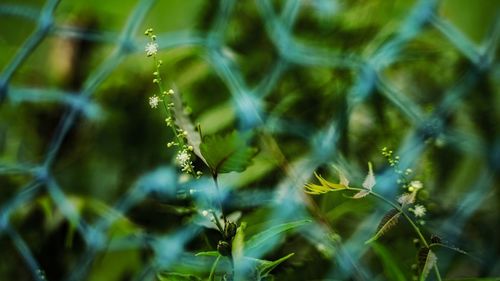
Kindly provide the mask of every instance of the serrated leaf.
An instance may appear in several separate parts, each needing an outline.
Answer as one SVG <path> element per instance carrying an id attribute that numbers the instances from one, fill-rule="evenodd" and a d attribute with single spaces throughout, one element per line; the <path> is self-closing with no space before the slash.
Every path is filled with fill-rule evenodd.
<path id="1" fill-rule="evenodd" d="M 421 281 L 427 280 L 426 279 L 430 271 L 437 261 L 437 256 L 429 248 L 425 247 L 424 247 L 419 250 L 418 255 L 418 264 L 421 271 L 420 278 Z"/>
<path id="2" fill-rule="evenodd" d="M 158 280 L 161 281 L 201 281 L 202 279 L 196 276 L 189 274 L 178 273 L 172 272 L 161 272 L 156 275 Z"/>
<path id="3" fill-rule="evenodd" d="M 211 136 L 206 136 L 200 146 L 200 150 L 205 159 L 207 164 L 211 170 L 212 174 L 216 175 L 220 173 L 237 172 L 243 172 L 251 163 L 252 158 L 256 154 L 257 150 L 254 148 L 247 146 L 246 140 L 239 135 L 236 131 L 234 131 L 228 135 L 222 136 L 217 135 Z"/>
<path id="4" fill-rule="evenodd" d="M 266 243 L 269 243 L 271 239 L 280 234 L 302 226 L 306 224 L 312 222 L 309 220 L 300 220 L 298 221 L 280 224 L 272 227 L 251 237 L 246 243 L 247 250 L 252 250 L 260 247 Z"/>
<path id="5" fill-rule="evenodd" d="M 188 144 L 193 147 L 193 153 L 208 165 L 207 161 L 205 159 L 200 150 L 200 146 L 202 142 L 200 135 L 195 129 L 195 127 L 191 121 L 190 117 L 185 113 L 185 109 L 183 105 L 182 99 L 179 92 L 175 90 L 172 96 L 172 100 L 174 104 L 173 110 L 175 119 L 175 123 L 179 128 L 183 130 L 187 133 L 186 137 Z"/>
<path id="6" fill-rule="evenodd" d="M 368 173 L 362 185 L 366 190 L 362 190 L 355 194 L 352 198 L 357 199 L 362 198 L 369 194 L 372 189 L 374 185 L 375 187 L 376 182 L 371 162 L 368 162 Z"/>
<path id="7" fill-rule="evenodd" d="M 375 241 L 388 231 L 395 225 L 396 225 L 398 221 L 401 214 L 402 213 L 395 209 L 393 209 L 387 213 L 386 213 L 380 222 L 377 228 L 377 230 L 374 236 L 365 242 L 365 244 Z"/>

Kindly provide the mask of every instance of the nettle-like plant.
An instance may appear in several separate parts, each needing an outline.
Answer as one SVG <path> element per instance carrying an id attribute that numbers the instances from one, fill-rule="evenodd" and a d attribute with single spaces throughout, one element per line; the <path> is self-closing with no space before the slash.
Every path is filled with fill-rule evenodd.
<path id="1" fill-rule="evenodd" d="M 395 226 L 396 226 L 402 217 L 410 224 L 417 237 L 412 242 L 419 247 L 416 257 L 416 263 L 411 266 L 414 271 L 413 279 L 422 281 L 426 280 L 431 270 L 433 269 L 437 280 L 442 280 L 437 261 L 437 257 L 433 249 L 439 247 L 446 248 L 468 255 L 466 252 L 458 248 L 443 243 L 439 237 L 435 235 L 430 235 L 429 239 L 424 235 L 421 227 L 425 225 L 425 217 L 427 210 L 423 203 L 418 202 L 418 194 L 424 190 L 422 182 L 418 180 L 413 179 L 413 170 L 409 169 L 401 170 L 399 166 L 399 156 L 394 156 L 393 151 L 384 147 L 381 152 L 390 165 L 398 175 L 397 181 L 403 192 L 396 200 L 391 200 L 376 192 L 373 189 L 376 184 L 376 179 L 373 170 L 372 164 L 368 162 L 368 171 L 361 188 L 351 186 L 344 172 L 340 169 L 336 167 L 339 177 L 339 183 L 330 182 L 315 172 L 315 176 L 320 184 L 309 183 L 305 185 L 305 192 L 312 195 L 318 195 L 333 192 L 340 192 L 355 193 L 347 197 L 354 199 L 361 199 L 367 196 L 371 196 L 389 205 L 392 208 L 381 219 L 375 232 L 372 237 L 365 241 L 365 245 L 377 240 Z"/>
<path id="2" fill-rule="evenodd" d="M 259 248 L 265 240 L 302 226 L 310 221 L 304 220 L 285 223 L 274 226 L 245 240 L 245 233 L 246 223 L 242 222 L 237 226 L 237 220 L 226 214 L 222 201 L 218 178 L 220 174 L 232 172 L 242 172 L 252 163 L 252 159 L 257 153 L 257 149 L 248 145 L 252 135 L 242 134 L 236 131 L 223 135 L 203 135 L 200 126 L 195 127 L 186 112 L 180 94 L 172 89 L 165 90 L 161 71 L 162 61 L 157 58 L 158 46 L 153 29 L 149 28 L 144 33 L 150 40 L 145 47 L 146 55 L 152 58 L 154 63 L 153 82 L 157 87 L 159 94 L 155 94 L 149 97 L 149 104 L 154 110 L 159 107 L 164 109 L 166 125 L 171 129 L 174 139 L 167 143 L 168 149 L 174 149 L 176 154 L 175 159 L 182 173 L 189 175 L 198 180 L 204 173 L 194 167 L 194 158 L 198 158 L 210 173 L 215 187 L 215 196 L 211 204 L 212 208 L 198 211 L 199 220 L 208 219 L 212 225 L 207 226 L 217 229 L 220 235 L 216 249 L 197 253 L 196 256 L 214 258 L 207 280 L 216 280 L 218 275 L 220 280 L 272 280 L 271 270 L 295 254 L 291 253 L 274 261 L 253 258 L 246 255 L 246 253 Z M 201 276 L 196 276 L 192 274 L 173 272 L 169 269 L 157 273 L 158 280 L 202 280 Z M 226 260 L 225 266 L 221 261 Z"/>

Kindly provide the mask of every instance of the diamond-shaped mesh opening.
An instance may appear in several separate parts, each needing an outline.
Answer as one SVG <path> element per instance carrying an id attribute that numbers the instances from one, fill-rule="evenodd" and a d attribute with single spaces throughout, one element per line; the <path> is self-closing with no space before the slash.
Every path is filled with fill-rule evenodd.
<path id="1" fill-rule="evenodd" d="M 255 133 L 252 145 L 259 147 L 259 152 L 245 172 L 224 174 L 218 177 L 224 210 L 239 224 L 246 222 L 246 242 L 259 233 L 307 218 L 307 225 L 260 241 L 264 246 L 246 249 L 247 265 L 263 262 L 254 259 L 276 260 L 290 253 L 296 254 L 272 270 L 276 280 L 403 280 L 413 278 L 417 249 L 413 249 L 413 225 L 401 223 L 370 247 L 364 244 L 390 207 L 370 197 L 357 201 L 333 192 L 322 196 L 308 196 L 301 191 L 315 171 L 334 182 L 340 180 L 336 169 L 344 169 L 353 186 L 361 186 L 367 173 L 367 162 L 372 162 L 377 180 L 374 190 L 395 204 L 401 191 L 398 174 L 379 153 L 382 147 L 390 147 L 401 159 L 401 168 L 422 182 L 426 189 L 418 194 L 418 200 L 427 207 L 426 221 L 416 220 L 426 237 L 436 233 L 451 247 L 458 245 L 478 254 L 485 263 L 475 263 L 451 251 L 435 249 L 443 279 L 468 276 L 498 276 L 500 271 L 495 252 L 498 211 L 496 192 L 500 164 L 497 52 L 500 30 L 496 14 L 498 5 L 490 1 L 373 1 L 220 1 L 216 3 L 199 1 L 65 1 L 50 0 L 0 4 L 0 64 L 0 250 L 10 258 L 0 265 L 0 280 L 155 280 L 209 278 L 220 237 L 208 214 L 217 209 L 215 187 L 207 168 L 200 180 L 185 178 L 174 159 L 176 152 L 165 147 L 172 136 L 160 111 L 149 109 L 148 98 L 159 92 L 152 83 L 153 62 L 145 58 L 143 29 L 153 27 L 157 33 L 166 86 L 178 90 L 205 135 L 239 130 Z M 229 279 L 235 264 L 223 257 L 212 273 L 216 280 Z M 242 280 L 260 280 L 251 269 Z"/>

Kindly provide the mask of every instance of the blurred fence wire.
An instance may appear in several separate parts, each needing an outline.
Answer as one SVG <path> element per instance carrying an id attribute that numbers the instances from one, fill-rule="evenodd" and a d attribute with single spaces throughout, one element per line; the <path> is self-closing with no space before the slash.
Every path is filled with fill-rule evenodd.
<path id="1" fill-rule="evenodd" d="M 289 175 L 280 181 L 271 198 L 250 193 L 273 210 L 266 220 L 273 224 L 289 221 L 298 217 L 307 217 L 307 200 L 302 199 L 301 188 L 318 167 L 339 158 L 338 143 L 355 109 L 377 91 L 406 118 L 412 129 L 398 149 L 403 169 L 418 162 L 430 139 L 445 138 L 465 154 L 474 151 L 487 159 L 488 165 L 461 200 L 461 205 L 442 225 L 440 231 L 454 234 L 454 239 L 460 239 L 459 229 L 467 222 L 492 189 L 494 177 L 500 166 L 500 138 L 498 126 L 489 140 L 476 136 L 463 135 L 452 127 L 447 127 L 446 119 L 459 109 L 459 105 L 471 99 L 469 95 L 481 77 L 488 75 L 498 78 L 496 55 L 500 31 L 499 16 L 479 46 L 473 43 L 449 22 L 436 13 L 438 1 L 422 0 L 416 2 L 394 36 L 366 55 L 361 56 L 309 45 L 295 39 L 293 35 L 295 22 L 305 1 L 286 0 L 281 11 L 276 11 L 269 0 L 254 0 L 266 31 L 279 55 L 270 71 L 253 88 L 246 82 L 239 67 L 225 51 L 224 35 L 234 11 L 237 0 L 221 0 L 213 23 L 208 31 L 169 32 L 157 35 L 160 49 L 164 50 L 187 46 L 196 46 L 205 49 L 212 66 L 230 91 L 240 129 L 271 131 L 273 115 L 264 108 L 264 99 L 269 96 L 290 67 L 323 67 L 335 69 L 348 69 L 355 73 L 355 78 L 347 94 L 347 102 L 320 131 L 314 132 L 310 140 L 309 154 L 291 164 Z M 154 259 L 136 276 L 136 280 L 147 280 L 159 268 L 166 268 L 186 257 L 186 246 L 201 228 L 191 224 L 165 235 L 139 235 L 112 243 L 107 240 L 107 231 L 118 216 L 106 216 L 91 224 L 82 218 L 53 174 L 53 169 L 62 145 L 80 115 L 88 116 L 97 110 L 93 100 L 96 90 L 128 55 L 143 51 L 146 40 L 136 36 L 143 31 L 138 29 L 155 2 L 151 0 L 139 0 L 120 33 L 81 30 L 76 27 L 59 25 L 54 16 L 59 0 L 47 0 L 42 10 L 19 4 L 0 4 L 0 14 L 18 17 L 36 24 L 36 29 L 17 51 L 0 75 L 0 99 L 2 103 L 60 103 L 66 108 L 41 163 L 0 163 L 0 175 L 23 174 L 32 176 L 32 180 L 0 206 L 0 235 L 8 237 L 24 260 L 35 280 L 45 280 L 43 269 L 25 240 L 10 222 L 10 215 L 45 191 L 69 222 L 74 223 L 86 246 L 77 266 L 69 272 L 65 280 L 84 280 L 95 258 L 101 251 L 131 247 L 151 247 L 154 251 Z M 425 112 L 414 102 L 402 94 L 383 71 L 399 61 L 402 48 L 425 29 L 436 29 L 469 61 L 468 71 L 442 95 L 442 99 L 432 112 Z M 11 82 L 13 75 L 47 37 L 68 37 L 112 44 L 115 49 L 87 78 L 81 88 L 73 92 L 16 85 Z M 319 220 L 300 234 L 314 243 L 325 243 L 337 252 L 329 272 L 325 278 L 371 280 L 373 273 L 356 265 L 366 249 L 362 242 L 368 237 L 365 225 L 373 226 L 380 214 L 376 214 L 360 222 L 361 228 L 346 241 L 322 240 L 328 231 Z M 144 198 L 158 192 L 174 193 L 186 186 L 194 190 L 204 182 L 178 185 L 177 173 L 166 167 L 145 175 L 114 205 L 115 211 L 124 214 Z M 274 240 L 252 253 L 254 257 L 262 257 L 281 240 Z M 334 1 L 313 1 L 323 13 L 335 8 Z M 381 183 L 393 181 L 393 173 L 381 173 L 378 178 Z M 395 191 L 382 188 L 381 193 L 390 195 Z M 260 204 L 242 199 L 241 204 Z M 498 104 L 489 110 L 500 111 Z"/>

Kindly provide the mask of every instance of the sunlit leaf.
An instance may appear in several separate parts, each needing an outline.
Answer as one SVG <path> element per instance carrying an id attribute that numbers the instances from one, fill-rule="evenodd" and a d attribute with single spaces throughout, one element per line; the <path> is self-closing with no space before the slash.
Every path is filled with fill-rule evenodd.
<path id="1" fill-rule="evenodd" d="M 235 131 L 222 137 L 218 135 L 204 137 L 203 141 L 200 146 L 200 150 L 206 161 L 213 175 L 216 175 L 220 173 L 237 172 L 242 172 L 250 165 L 253 157 L 257 151 L 256 149 L 248 146 L 246 140 Z"/>

